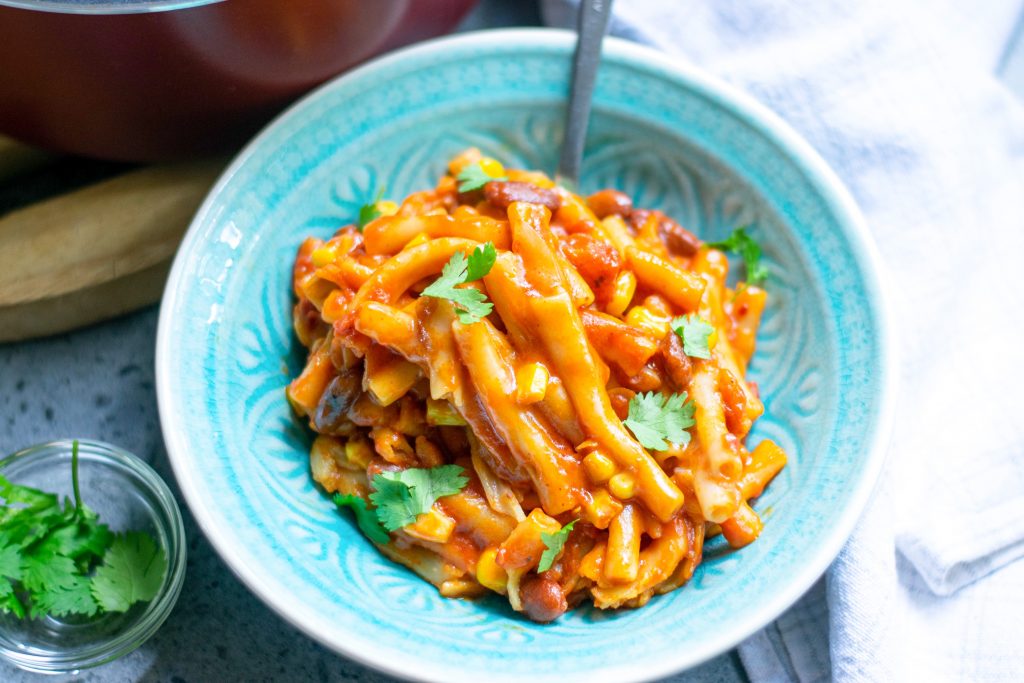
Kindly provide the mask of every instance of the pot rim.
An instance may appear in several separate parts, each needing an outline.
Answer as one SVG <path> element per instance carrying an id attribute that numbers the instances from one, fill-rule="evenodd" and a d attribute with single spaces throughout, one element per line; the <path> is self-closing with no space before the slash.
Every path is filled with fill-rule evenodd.
<path id="1" fill-rule="evenodd" d="M 56 0 L 0 0 L 0 7 L 8 7 L 16 9 L 63 14 L 90 15 L 119 15 L 152 13 L 188 9 L 223 2 L 223 0 L 138 0 L 134 2 L 107 2 L 91 3 L 71 2 Z"/>

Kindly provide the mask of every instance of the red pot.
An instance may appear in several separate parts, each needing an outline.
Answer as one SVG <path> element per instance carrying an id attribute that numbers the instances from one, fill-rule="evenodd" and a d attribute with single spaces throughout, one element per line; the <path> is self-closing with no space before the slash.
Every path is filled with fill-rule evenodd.
<path id="1" fill-rule="evenodd" d="M 367 58 L 394 47 L 445 33 L 454 27 L 476 0 L 140 0 L 93 4 L 63 0 L 0 0 L 0 131 L 39 146 L 110 159 L 141 161 L 177 159 L 229 149 L 248 138 L 275 113 L 303 92 Z"/>

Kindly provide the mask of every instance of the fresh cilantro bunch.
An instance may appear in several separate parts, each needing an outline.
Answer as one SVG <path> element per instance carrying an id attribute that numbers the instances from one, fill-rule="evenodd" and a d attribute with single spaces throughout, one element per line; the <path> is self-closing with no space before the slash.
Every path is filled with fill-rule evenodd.
<path id="1" fill-rule="evenodd" d="M 657 451 L 664 451 L 668 449 L 667 441 L 685 447 L 690 441 L 691 436 L 687 430 L 695 424 L 693 416 L 695 408 L 692 402 L 687 400 L 687 393 L 664 395 L 653 391 L 635 395 L 629 402 L 627 419 L 622 423 L 630 429 L 640 444 L 646 448 Z"/>
<path id="2" fill-rule="evenodd" d="M 447 264 L 443 267 L 441 276 L 422 291 L 422 295 L 450 300 L 455 304 L 456 313 L 460 322 L 464 324 L 472 324 L 489 315 L 493 308 L 493 304 L 487 301 L 486 295 L 473 287 L 463 288 L 458 285 L 481 279 L 490 271 L 496 260 L 496 250 L 492 242 L 488 242 L 475 248 L 468 258 L 461 252 L 454 253 Z"/>
<path id="3" fill-rule="evenodd" d="M 752 285 L 762 284 L 768 276 L 768 269 L 760 262 L 762 253 L 760 245 L 746 233 L 746 227 L 737 227 L 726 240 L 707 244 L 711 248 L 738 253 L 744 261 L 746 272 L 746 281 Z"/>
<path id="4" fill-rule="evenodd" d="M 388 543 L 390 539 L 388 532 L 397 530 L 416 521 L 419 515 L 428 512 L 439 498 L 456 494 L 470 482 L 462 467 L 451 464 L 430 468 L 413 468 L 392 472 L 383 472 L 375 475 L 372 483 L 374 490 L 369 497 L 376 509 L 370 510 L 365 501 L 359 496 L 334 494 L 333 500 L 339 508 L 346 507 L 352 510 L 359 528 L 371 541 L 382 545 Z"/>
<path id="5" fill-rule="evenodd" d="M 13 484 L 0 475 L 0 598 L 0 611 L 21 617 L 64 616 L 71 614 L 94 615 L 100 612 L 124 612 L 134 603 L 152 600 L 158 593 L 167 569 L 167 558 L 152 537 L 142 532 L 112 533 L 95 512 L 83 504 L 78 479 L 78 441 L 73 441 L 72 474 L 74 501 L 66 499 L 62 506 L 57 495 Z"/>

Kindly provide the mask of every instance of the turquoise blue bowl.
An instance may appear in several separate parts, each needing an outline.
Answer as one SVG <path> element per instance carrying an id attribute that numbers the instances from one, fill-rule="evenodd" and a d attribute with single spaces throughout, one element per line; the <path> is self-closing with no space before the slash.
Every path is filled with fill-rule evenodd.
<path id="1" fill-rule="evenodd" d="M 382 58 L 317 90 L 279 117 L 240 154 L 209 195 L 183 242 L 167 285 L 158 332 L 157 377 L 161 420 L 171 462 L 187 502 L 213 545 L 244 583 L 289 622 L 336 651 L 391 674 L 417 679 L 456 681 L 627 681 L 668 675 L 723 652 L 779 615 L 820 577 L 852 529 L 879 473 L 892 408 L 892 345 L 873 247 L 851 198 L 817 154 L 779 119 L 746 96 L 685 65 L 635 45 L 609 39 L 601 68 L 584 165 L 583 191 L 615 186 L 634 196 L 638 205 L 661 208 L 706 239 L 722 238 L 732 227 L 748 223 L 765 247 L 770 301 L 751 370 L 767 406 L 750 442 L 772 437 L 791 455 L 790 464 L 757 502 L 767 524 L 758 542 L 736 553 L 717 539 L 708 544 L 705 561 L 690 584 L 635 611 L 574 610 L 551 625 L 536 625 L 513 613 L 496 598 L 473 602 L 442 599 L 434 588 L 381 556 L 311 483 L 308 465 L 309 434 L 290 412 L 283 389 L 302 364 L 302 352 L 291 331 L 290 271 L 297 246 L 306 235 L 329 236 L 383 186 L 391 198 L 432 186 L 450 156 L 471 144 L 515 167 L 554 170 L 560 144 L 573 36 L 549 30 L 504 30 L 438 40 Z"/>

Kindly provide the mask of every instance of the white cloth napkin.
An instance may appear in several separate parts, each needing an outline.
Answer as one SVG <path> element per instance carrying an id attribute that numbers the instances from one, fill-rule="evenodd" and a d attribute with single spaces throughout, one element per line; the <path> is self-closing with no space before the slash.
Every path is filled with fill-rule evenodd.
<path id="1" fill-rule="evenodd" d="M 1024 561 L 1010 564 L 1024 554 L 1024 419 L 1018 391 L 1024 387 L 1024 106 L 993 73 L 1024 6 L 1023 0 L 815 0 L 615 0 L 612 33 L 661 48 L 743 88 L 781 115 L 815 147 L 843 179 L 862 208 L 888 269 L 901 341 L 901 392 L 889 461 L 883 483 L 845 549 L 819 585 L 774 624 L 741 645 L 741 655 L 752 680 L 931 681 L 1024 680 L 1024 651 L 1019 626 L 1024 610 Z M 578 0 L 542 0 L 547 23 L 571 28 Z"/>

